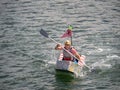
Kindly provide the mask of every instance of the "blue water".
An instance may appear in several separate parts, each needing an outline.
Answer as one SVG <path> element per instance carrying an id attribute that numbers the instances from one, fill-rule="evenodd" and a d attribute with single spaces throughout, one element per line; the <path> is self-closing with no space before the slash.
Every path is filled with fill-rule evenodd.
<path id="1" fill-rule="evenodd" d="M 120 90 L 120 57 L 120 0 L 1 0 L 0 3 L 0 90 Z M 90 67 L 94 69 L 94 71 L 90 72 L 86 69 L 82 71 L 83 75 L 79 77 L 70 79 L 66 77 L 57 77 L 54 70 L 55 62 L 57 58 L 57 54 L 58 52 L 54 50 L 56 44 L 51 40 L 40 35 L 39 31 L 42 27 L 49 35 L 49 36 L 58 42 L 61 43 L 68 38 L 61 39 L 60 36 L 66 31 L 69 24 L 73 26 L 73 46 L 77 49 L 79 53 L 86 56 L 86 64 Z"/>

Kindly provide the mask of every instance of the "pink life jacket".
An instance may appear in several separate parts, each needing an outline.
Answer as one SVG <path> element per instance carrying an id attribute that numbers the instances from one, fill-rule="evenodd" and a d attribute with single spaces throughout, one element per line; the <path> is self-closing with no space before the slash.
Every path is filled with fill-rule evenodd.
<path id="1" fill-rule="evenodd" d="M 71 54 L 73 54 L 73 47 L 70 48 L 70 49 L 67 50 L 67 51 L 63 50 L 63 60 L 70 61 L 73 60 L 73 56 L 71 56 L 68 52 L 70 52 Z M 67 51 L 68 51 L 68 52 Z"/>

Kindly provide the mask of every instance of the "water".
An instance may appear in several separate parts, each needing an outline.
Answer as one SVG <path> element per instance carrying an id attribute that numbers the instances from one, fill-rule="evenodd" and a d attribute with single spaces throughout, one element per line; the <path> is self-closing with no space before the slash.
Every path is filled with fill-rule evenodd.
<path id="1" fill-rule="evenodd" d="M 120 80 L 120 37 L 120 0 L 1 0 L 0 3 L 0 90 L 119 90 Z M 61 43 L 67 38 L 61 40 L 60 36 L 64 33 L 70 23 L 73 27 L 73 46 L 82 54 L 86 56 L 86 64 L 91 67 L 96 71 L 92 72 L 88 72 L 81 77 L 67 80 L 65 76 L 64 79 L 56 76 L 54 69 L 54 64 L 56 60 L 56 55 L 57 51 L 54 50 L 55 43 L 39 34 L 39 30 L 42 28 L 48 32 L 50 37 Z"/>

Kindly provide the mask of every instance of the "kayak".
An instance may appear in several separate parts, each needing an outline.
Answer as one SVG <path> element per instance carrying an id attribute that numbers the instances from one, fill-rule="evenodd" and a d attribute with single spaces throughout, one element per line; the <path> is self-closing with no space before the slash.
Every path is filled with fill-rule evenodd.
<path id="1" fill-rule="evenodd" d="M 75 62 L 72 61 L 62 60 L 63 54 L 61 53 L 57 61 L 56 62 L 56 68 L 55 66 L 56 71 L 60 71 L 58 72 L 62 71 L 61 72 L 69 73 L 77 75 L 81 72 L 82 68 L 79 66 L 81 65 L 79 65 Z"/>

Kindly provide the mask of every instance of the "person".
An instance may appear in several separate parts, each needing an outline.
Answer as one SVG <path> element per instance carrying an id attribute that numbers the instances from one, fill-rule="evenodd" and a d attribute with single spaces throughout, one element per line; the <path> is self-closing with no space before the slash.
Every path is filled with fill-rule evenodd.
<path id="1" fill-rule="evenodd" d="M 63 60 L 67 60 L 67 61 L 74 61 L 77 58 L 77 59 L 82 60 L 81 55 L 79 55 L 79 53 L 76 51 L 76 49 L 71 46 L 71 42 L 69 40 L 67 40 L 64 42 L 64 46 L 62 46 L 61 44 L 58 44 L 55 46 L 55 50 L 63 50 Z M 75 56 L 76 58 L 72 57 Z M 70 54 L 70 53 L 72 53 Z M 68 52 L 69 52 L 69 53 Z M 72 54 L 72 55 L 71 54 Z"/>

